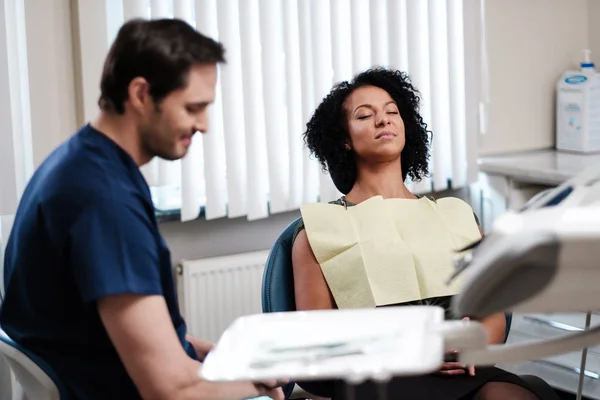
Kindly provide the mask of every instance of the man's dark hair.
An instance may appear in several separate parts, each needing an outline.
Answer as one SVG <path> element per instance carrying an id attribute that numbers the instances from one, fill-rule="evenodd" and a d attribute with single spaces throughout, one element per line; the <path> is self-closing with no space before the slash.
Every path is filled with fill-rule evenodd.
<path id="1" fill-rule="evenodd" d="M 186 86 L 188 74 L 191 67 L 202 64 L 213 64 L 225 62 L 224 49 L 221 44 L 201 34 L 184 21 L 176 19 L 164 19 L 152 20 L 134 19 L 125 23 L 120 29 L 110 49 L 104 64 L 100 87 L 101 91 L 99 105 L 102 110 L 124 114 L 124 103 L 128 96 L 128 86 L 135 77 L 142 77 L 148 81 L 150 93 L 155 102 L 159 102 L 171 92 Z"/>
<path id="2" fill-rule="evenodd" d="M 343 106 L 346 99 L 355 89 L 366 86 L 373 86 L 378 87 L 386 91 L 396 103 L 404 123 L 405 131 L 405 144 L 401 154 L 401 166 L 404 180 L 409 177 L 414 181 L 418 181 L 429 174 L 428 164 L 429 156 L 430 133 L 419 112 L 420 95 L 416 88 L 412 85 L 407 74 L 400 71 L 377 67 L 363 72 L 355 76 L 351 82 L 345 81 L 335 84 L 331 91 L 318 106 L 307 125 L 307 129 L 304 134 L 304 140 L 311 152 L 320 163 L 323 169 L 329 172 L 334 183 L 340 192 L 347 194 L 352 188 L 357 177 L 356 164 L 352 151 L 346 150 L 345 145 L 349 136 L 347 122 L 347 116 Z"/>

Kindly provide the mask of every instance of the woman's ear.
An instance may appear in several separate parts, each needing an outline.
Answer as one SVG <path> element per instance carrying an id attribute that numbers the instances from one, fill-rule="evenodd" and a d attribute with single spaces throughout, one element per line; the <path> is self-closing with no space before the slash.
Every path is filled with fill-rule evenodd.
<path id="1" fill-rule="evenodd" d="M 345 148 L 347 151 L 351 150 L 351 145 L 347 142 L 345 142 Z"/>

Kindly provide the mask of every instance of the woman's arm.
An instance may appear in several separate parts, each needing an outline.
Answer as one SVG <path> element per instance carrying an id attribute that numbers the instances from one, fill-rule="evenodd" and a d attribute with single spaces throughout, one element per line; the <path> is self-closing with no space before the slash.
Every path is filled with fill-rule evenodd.
<path id="1" fill-rule="evenodd" d="M 319 264 L 313 252 L 307 237 L 306 231 L 302 228 L 297 235 L 292 247 L 292 259 L 294 279 L 294 285 L 296 308 L 298 310 L 307 310 L 334 309 L 336 306 Z M 331 397 L 335 390 L 335 381 L 302 381 L 298 383 L 303 389 L 312 394 L 321 397 Z"/>
<path id="2" fill-rule="evenodd" d="M 505 338 L 506 334 L 506 317 L 504 313 L 497 313 L 490 316 L 484 318 L 480 321 L 486 330 L 488 334 L 488 344 L 500 344 L 504 343 Z"/>
<path id="3" fill-rule="evenodd" d="M 298 234 L 294 242 L 292 249 L 292 259 L 294 279 L 294 285 L 296 308 L 298 310 L 308 310 L 331 309 L 336 308 L 335 302 L 327 284 L 321 269 L 312 250 L 305 230 L 301 230 Z"/>
<path id="4" fill-rule="evenodd" d="M 488 333 L 488 344 L 500 344 L 504 343 L 505 338 L 506 334 L 506 315 L 503 313 L 497 313 L 482 319 L 481 322 Z M 476 216 L 476 220 L 478 223 L 478 227 L 482 238 L 485 236 L 478 221 Z"/>
<path id="5" fill-rule="evenodd" d="M 495 344 L 500 344 L 504 343 L 506 330 L 506 318 L 504 313 L 497 313 L 485 318 L 480 321 L 488 333 L 488 344 L 492 345 Z M 443 375 L 461 375 L 466 372 L 471 376 L 475 375 L 475 366 L 467 366 L 466 371 L 463 363 L 455 362 L 444 362 L 442 369 L 438 372 Z M 470 320 L 469 316 L 462 319 L 465 320 Z"/>

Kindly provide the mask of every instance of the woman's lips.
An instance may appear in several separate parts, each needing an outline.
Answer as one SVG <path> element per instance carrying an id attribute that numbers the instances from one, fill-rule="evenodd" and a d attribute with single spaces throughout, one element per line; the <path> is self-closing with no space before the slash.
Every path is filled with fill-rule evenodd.
<path id="1" fill-rule="evenodd" d="M 396 137 L 396 136 L 393 132 L 385 131 L 380 133 L 376 136 L 376 139 L 392 139 Z"/>

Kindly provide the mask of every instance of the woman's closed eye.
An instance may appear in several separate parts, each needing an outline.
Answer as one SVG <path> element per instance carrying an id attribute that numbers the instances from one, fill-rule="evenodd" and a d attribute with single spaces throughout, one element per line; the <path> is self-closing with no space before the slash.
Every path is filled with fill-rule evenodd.
<path id="1" fill-rule="evenodd" d="M 366 115 L 361 115 L 357 116 L 357 119 L 362 120 L 366 119 L 372 116 L 374 114 L 370 114 Z M 397 115 L 400 113 L 397 111 L 387 111 L 386 113 L 389 115 Z"/>

